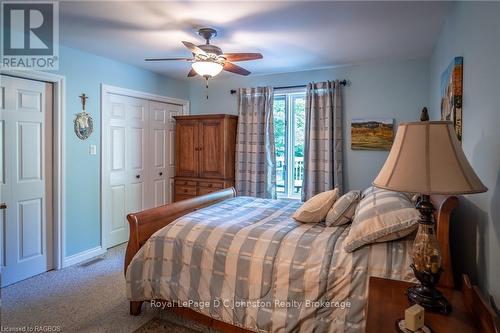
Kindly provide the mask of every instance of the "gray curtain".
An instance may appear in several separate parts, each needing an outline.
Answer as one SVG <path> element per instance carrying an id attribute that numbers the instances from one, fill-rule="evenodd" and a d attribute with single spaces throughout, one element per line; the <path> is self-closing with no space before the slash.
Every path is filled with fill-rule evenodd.
<path id="1" fill-rule="evenodd" d="M 343 144 L 342 123 L 342 107 L 341 90 L 339 81 L 326 81 L 328 82 L 309 83 L 307 87 L 305 116 L 306 114 L 305 127 L 304 172 L 304 177 L 302 191 L 302 200 L 304 201 L 321 192 L 329 190 L 338 187 L 340 192 L 342 192 L 342 149 Z"/>
<path id="2" fill-rule="evenodd" d="M 274 134 L 273 117 L 273 88 L 269 87 L 258 87 L 256 88 L 244 88 L 238 90 L 238 125 L 236 147 L 235 185 L 238 195 L 259 197 L 264 198 L 276 198 L 276 183 Z"/>

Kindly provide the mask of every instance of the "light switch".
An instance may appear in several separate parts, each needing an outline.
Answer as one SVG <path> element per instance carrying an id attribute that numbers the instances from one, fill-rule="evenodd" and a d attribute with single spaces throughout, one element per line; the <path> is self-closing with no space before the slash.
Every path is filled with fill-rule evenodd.
<path id="1" fill-rule="evenodd" d="M 91 146 L 90 144 L 89 150 L 89 154 L 92 155 L 96 155 L 96 151 L 97 151 L 96 145 L 92 144 Z"/>

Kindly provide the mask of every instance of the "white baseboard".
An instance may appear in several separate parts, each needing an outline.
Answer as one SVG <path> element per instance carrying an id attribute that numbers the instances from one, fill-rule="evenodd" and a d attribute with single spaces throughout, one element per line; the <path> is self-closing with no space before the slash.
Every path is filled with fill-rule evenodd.
<path id="1" fill-rule="evenodd" d="M 63 263 L 63 267 L 66 267 L 74 265 L 101 255 L 105 254 L 107 251 L 100 246 L 95 247 L 70 256 L 64 258 Z"/>

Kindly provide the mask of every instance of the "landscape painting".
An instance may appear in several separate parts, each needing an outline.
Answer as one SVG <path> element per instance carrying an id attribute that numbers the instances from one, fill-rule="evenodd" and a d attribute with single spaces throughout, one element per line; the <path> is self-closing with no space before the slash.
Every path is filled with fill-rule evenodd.
<path id="1" fill-rule="evenodd" d="M 463 57 L 455 57 L 443 73 L 441 77 L 441 120 L 448 120 L 453 122 L 456 134 L 460 142 L 462 139 L 462 104 L 463 82 Z"/>
<path id="2" fill-rule="evenodd" d="M 352 119 L 351 126 L 351 149 L 356 150 L 390 150 L 393 142 L 393 119 L 361 118 L 359 119 Z"/>

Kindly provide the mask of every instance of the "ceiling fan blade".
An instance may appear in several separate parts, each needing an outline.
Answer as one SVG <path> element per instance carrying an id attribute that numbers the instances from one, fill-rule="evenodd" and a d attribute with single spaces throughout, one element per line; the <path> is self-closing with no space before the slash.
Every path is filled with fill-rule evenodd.
<path id="1" fill-rule="evenodd" d="M 194 44 L 186 41 L 182 41 L 182 42 L 191 52 L 195 54 L 199 54 L 206 55 L 206 52 L 204 51 L 200 48 Z"/>
<path id="2" fill-rule="evenodd" d="M 192 58 L 146 58 L 145 61 L 166 61 L 181 60 L 190 61 L 195 60 Z"/>
<path id="3" fill-rule="evenodd" d="M 195 70 L 191 68 L 191 69 L 188 74 L 187 77 L 193 77 L 197 75 L 196 71 Z"/>
<path id="4" fill-rule="evenodd" d="M 258 59 L 262 59 L 263 57 L 261 53 L 226 53 L 222 55 L 229 61 L 233 62 L 242 61 L 254 60 Z"/>
<path id="5" fill-rule="evenodd" d="M 226 72 L 227 71 L 237 74 L 246 76 L 250 74 L 251 72 L 247 70 L 228 61 L 226 61 L 223 68 Z"/>

